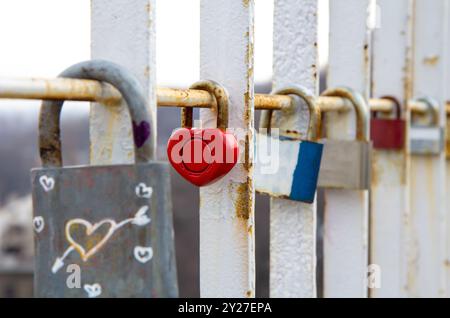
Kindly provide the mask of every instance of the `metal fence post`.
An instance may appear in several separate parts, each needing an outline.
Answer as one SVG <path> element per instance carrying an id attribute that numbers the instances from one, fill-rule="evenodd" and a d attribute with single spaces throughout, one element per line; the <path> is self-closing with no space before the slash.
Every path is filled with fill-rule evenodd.
<path id="1" fill-rule="evenodd" d="M 369 194 L 367 190 L 355 191 L 336 189 L 326 189 L 324 193 L 325 204 L 324 215 L 324 297 L 367 297 L 366 279 L 368 260 L 368 222 Z M 367 12 L 371 0 L 332 0 L 330 4 L 330 31 L 329 54 L 328 87 L 347 86 L 368 97 L 368 90 L 370 83 L 370 51 L 367 28 Z M 328 138 L 347 139 L 355 139 L 355 118 L 354 111 L 344 114 L 331 113 L 326 115 L 327 132 Z"/>
<path id="2" fill-rule="evenodd" d="M 91 10 L 91 57 L 110 60 L 124 66 L 137 76 L 145 89 L 149 99 L 151 112 L 156 112 L 155 35 L 155 0 L 131 0 L 126 2 L 119 0 L 98 0 L 92 1 Z M 134 153 L 130 125 L 130 119 L 126 107 L 106 107 L 96 103 L 92 108 L 90 126 L 91 150 L 91 164 L 128 163 L 132 162 Z M 151 137 L 156 143 L 156 135 Z"/>
<path id="3" fill-rule="evenodd" d="M 445 223 L 446 219 L 445 186 L 445 154 L 434 156 L 411 156 L 411 213 L 408 221 L 411 227 L 411 239 L 409 247 L 409 270 L 408 293 L 410 297 L 440 297 L 445 296 Z M 415 0 L 414 39 L 414 66 L 413 97 L 429 96 L 440 102 L 440 125 L 444 127 L 446 118 L 444 110 L 446 85 L 445 78 L 445 44 L 447 40 L 445 36 L 446 27 L 447 1 L 435 0 Z"/>
<path id="4" fill-rule="evenodd" d="M 450 207 L 447 205 L 446 212 L 446 277 L 446 296 L 448 297 L 450 293 L 450 239 Z M 450 116 L 448 112 L 445 118 L 446 120 L 446 194 L 448 198 L 450 191 Z M 450 79 L 450 58 L 447 57 L 445 61 L 446 65 L 445 81 L 447 84 Z M 447 26 L 446 36 L 450 36 L 450 23 L 448 19 L 450 19 L 450 5 L 448 5 L 447 10 L 447 14 L 446 18 L 447 23 L 446 28 Z M 445 91 L 447 104 L 450 100 L 450 89 L 447 88 Z M 446 57 L 450 52 L 449 46 L 450 42 L 446 42 Z"/>
<path id="5" fill-rule="evenodd" d="M 215 80 L 227 88 L 230 97 L 229 114 L 229 127 L 237 130 L 237 137 L 241 152 L 242 159 L 230 173 L 217 183 L 200 189 L 200 297 L 255 297 L 254 202 L 253 165 L 253 133 L 254 101 L 253 74 L 253 22 L 254 4 L 253 0 L 201 0 L 201 56 L 200 69 L 201 78 Z M 204 127 L 215 127 L 215 113 L 210 110 L 201 109 L 201 118 Z"/>
<path id="6" fill-rule="evenodd" d="M 309 204 L 272 197 L 270 205 L 270 297 L 294 297 L 311 298 L 316 297 L 316 203 Z M 308 89 L 312 92 L 318 93 L 318 76 L 319 70 L 317 33 L 318 29 L 318 0 L 307 0 L 300 3 L 296 0 L 281 0 L 274 3 L 274 59 L 273 67 L 274 71 L 273 84 L 275 90 L 292 85 L 300 85 Z M 281 135 L 294 131 L 305 138 L 309 115 L 307 107 L 302 107 L 287 118 L 278 112 L 274 113 L 273 127 L 280 128 Z"/>
<path id="7" fill-rule="evenodd" d="M 406 254 L 407 230 L 407 224 L 406 220 L 409 209 L 409 166 L 408 143 L 404 143 L 406 147 L 402 150 L 373 150 L 372 170 L 370 222 L 370 263 L 378 265 L 381 271 L 381 281 L 379 286 L 370 289 L 370 297 L 404 297 L 407 278 Z M 407 102 L 411 98 L 412 70 L 411 66 L 412 48 L 412 1 L 408 0 L 391 1 L 387 0 L 378 0 L 379 25 L 374 25 L 372 54 L 373 52 L 372 94 L 374 98 L 388 97 L 395 98 L 402 104 L 403 118 L 408 121 Z"/>

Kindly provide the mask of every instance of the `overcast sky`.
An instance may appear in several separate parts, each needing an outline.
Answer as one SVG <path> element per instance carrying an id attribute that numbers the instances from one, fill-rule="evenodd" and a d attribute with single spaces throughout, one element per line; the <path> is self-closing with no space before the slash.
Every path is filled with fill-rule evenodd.
<path id="1" fill-rule="evenodd" d="M 0 0 L 0 37 L 2 45 L 0 52 L 0 77 L 53 77 L 66 67 L 90 57 L 90 0 Z M 198 79 L 199 59 L 199 0 L 157 0 L 157 69 L 158 85 L 187 87 Z M 255 82 L 270 81 L 272 70 L 272 38 L 273 0 L 256 0 L 255 17 Z M 0 101 L 0 111 L 32 110 L 33 115 L 37 110 L 38 101 Z M 319 36 L 326 41 L 327 31 L 326 23 L 322 23 Z M 66 107 L 72 110 L 78 109 L 87 110 L 87 105 L 79 107 L 79 103 L 72 103 L 73 107 Z M 324 54 L 327 49 L 323 44 L 320 49 Z M 326 1 L 322 1 L 321 6 L 326 6 Z M 170 38 L 178 38 L 171 42 Z"/>

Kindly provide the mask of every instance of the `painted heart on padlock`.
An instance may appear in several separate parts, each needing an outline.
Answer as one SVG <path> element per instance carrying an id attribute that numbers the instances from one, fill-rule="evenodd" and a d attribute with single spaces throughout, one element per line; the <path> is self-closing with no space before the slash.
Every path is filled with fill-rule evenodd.
<path id="1" fill-rule="evenodd" d="M 170 162 L 176 171 L 188 181 L 198 186 L 204 186 L 213 183 L 228 173 L 236 165 L 238 158 L 238 146 L 237 141 L 233 134 L 228 133 L 216 128 L 206 129 L 190 128 L 180 128 L 175 131 L 169 139 L 167 147 L 167 154 Z"/>

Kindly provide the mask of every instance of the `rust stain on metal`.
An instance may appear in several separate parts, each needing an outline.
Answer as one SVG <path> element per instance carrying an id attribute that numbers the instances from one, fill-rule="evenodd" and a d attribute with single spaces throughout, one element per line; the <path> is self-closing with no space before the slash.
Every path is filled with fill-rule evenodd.
<path id="1" fill-rule="evenodd" d="M 255 104 L 255 109 L 274 110 L 280 110 L 284 108 L 290 108 L 292 102 L 292 98 L 290 96 L 284 95 L 277 95 L 259 94 L 255 94 L 254 102 Z"/>
<path id="2" fill-rule="evenodd" d="M 245 57 L 245 62 L 248 67 L 247 70 L 247 84 L 246 91 L 244 94 L 244 102 L 245 106 L 244 113 L 244 123 L 250 123 L 253 119 L 253 110 L 250 104 L 254 97 L 252 93 L 253 77 L 254 71 L 253 64 L 253 60 L 254 48 L 253 43 L 250 38 L 250 32 L 246 32 L 246 36 L 248 40 L 246 56 Z"/>
<path id="3" fill-rule="evenodd" d="M 187 107 L 210 108 L 214 109 L 217 107 L 215 98 L 208 92 L 203 90 L 195 89 L 182 89 L 162 88 L 162 87 L 157 89 L 158 106 L 166 106 Z"/>
<path id="4" fill-rule="evenodd" d="M 247 220 L 250 218 L 251 208 L 253 203 L 252 202 L 251 187 L 251 183 L 249 178 L 247 178 L 247 182 L 237 184 L 237 190 L 236 188 L 237 197 L 235 201 L 235 213 L 238 218 Z"/>
<path id="5" fill-rule="evenodd" d="M 245 138 L 244 153 L 244 161 L 243 166 L 246 172 L 248 173 L 253 166 L 253 164 L 250 159 L 250 141 L 249 134 L 246 134 Z"/>
<path id="6" fill-rule="evenodd" d="M 253 225 L 251 225 L 249 226 L 247 232 L 248 230 L 248 234 L 252 236 L 253 234 Z"/>
<path id="7" fill-rule="evenodd" d="M 427 186 L 426 188 L 427 192 L 426 197 L 430 199 L 428 200 L 429 208 L 428 210 L 430 219 L 430 223 L 431 225 L 433 221 L 436 217 L 436 215 L 438 210 L 436 206 L 436 196 L 437 190 L 435 186 L 436 182 L 435 180 L 433 170 L 434 172 L 434 158 L 430 157 L 429 157 L 422 158 L 425 160 L 426 178 L 426 182 Z"/>
<path id="8" fill-rule="evenodd" d="M 0 86 L 2 87 L 0 95 L 2 98 L 25 99 L 61 100 L 94 101 L 98 101 L 104 103 L 114 101 L 116 102 L 121 100 L 121 94 L 115 88 L 108 84 L 92 80 L 71 79 L 65 78 L 47 79 L 31 78 L 29 79 L 2 79 Z"/>
<path id="9" fill-rule="evenodd" d="M 367 98 L 366 94 L 370 93 L 370 89 L 372 89 L 373 81 L 370 75 L 371 63 L 371 55 L 370 48 L 368 43 L 367 42 L 364 46 L 363 52 L 364 56 L 364 71 L 365 81 L 367 89 L 363 94 L 364 97 Z"/>
<path id="10" fill-rule="evenodd" d="M 249 290 L 247 291 L 245 296 L 247 297 L 245 298 L 253 298 L 254 292 L 251 290 Z"/>
<path id="11" fill-rule="evenodd" d="M 450 116 L 447 115 L 446 118 L 446 130 L 445 134 L 446 136 L 445 145 L 445 149 L 446 159 L 449 160 L 450 158 L 450 121 Z"/>
<path id="12" fill-rule="evenodd" d="M 366 43 L 364 46 L 364 60 L 366 68 L 366 70 L 369 66 L 370 68 L 370 59 L 369 44 Z"/>
<path id="13" fill-rule="evenodd" d="M 440 57 L 437 55 L 432 55 L 434 56 L 429 56 L 424 58 L 423 61 L 424 64 L 427 65 L 434 66 L 438 64 L 440 60 Z"/>
<path id="14" fill-rule="evenodd" d="M 250 151 L 253 151 L 253 147 L 250 147 L 253 139 L 252 133 L 253 121 L 254 105 L 252 108 L 252 101 L 254 101 L 253 86 L 253 75 L 254 69 L 253 65 L 254 47 L 253 42 L 251 36 L 253 33 L 253 28 L 251 27 L 249 31 L 246 32 L 245 36 L 247 39 L 247 49 L 245 58 L 245 62 L 247 66 L 247 84 L 246 91 L 244 94 L 244 122 L 246 127 L 251 128 L 247 132 L 245 136 L 244 155 L 245 157 L 243 166 L 248 176 L 251 172 L 253 165 L 251 161 Z M 250 191 L 249 180 L 247 176 L 247 191 Z M 248 198 L 252 195 L 247 194 Z M 248 0 L 247 3 L 248 6 Z M 250 208 L 251 211 L 251 205 Z"/>
<path id="15" fill-rule="evenodd" d="M 313 64 L 311 65 L 313 78 L 314 82 L 317 80 L 318 75 L 317 66 L 316 64 Z"/>
<path id="16" fill-rule="evenodd" d="M 378 151 L 373 151 L 372 154 L 372 167 L 371 184 L 373 187 L 377 187 L 381 176 L 383 174 L 383 170 L 379 162 L 379 155 Z"/>
<path id="17" fill-rule="evenodd" d="M 305 137 L 305 134 L 302 132 L 295 130 L 289 129 L 287 129 L 283 131 L 283 135 L 284 137 L 288 137 L 294 140 L 300 140 Z"/>
<path id="18" fill-rule="evenodd" d="M 242 0 L 242 2 L 245 8 L 248 8 L 249 7 L 250 1 L 253 1 L 251 0 Z"/>

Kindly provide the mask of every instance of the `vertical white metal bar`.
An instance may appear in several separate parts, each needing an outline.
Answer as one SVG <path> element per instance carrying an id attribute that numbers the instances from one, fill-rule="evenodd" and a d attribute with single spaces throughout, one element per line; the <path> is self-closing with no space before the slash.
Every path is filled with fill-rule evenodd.
<path id="1" fill-rule="evenodd" d="M 325 206 L 324 211 L 324 297 L 367 297 L 366 279 L 368 260 L 368 222 L 369 194 L 367 190 L 355 191 L 336 189 L 326 189 L 324 193 Z M 367 14 L 370 0 L 332 0 L 330 4 L 330 23 L 328 87 L 347 86 L 368 97 L 370 65 L 370 51 L 367 27 Z M 355 139 L 355 132 L 356 120 L 354 111 L 344 114 L 328 114 L 326 120 L 327 137 L 337 139 Z"/>
<path id="2" fill-rule="evenodd" d="M 446 244 L 446 295 L 448 298 L 450 291 L 450 227 L 449 229 L 450 223 L 450 203 L 447 199 L 446 216 L 446 235 L 447 239 Z M 448 199 L 450 193 L 450 117 L 447 113 L 446 120 L 446 194 Z M 450 78 L 450 58 L 448 58 L 448 54 L 450 53 L 450 40 L 445 41 L 446 49 L 445 53 L 447 57 L 445 62 L 446 66 L 445 80 L 446 84 Z M 450 5 L 448 5 L 447 10 L 447 14 L 446 18 L 447 24 L 447 28 L 446 37 L 450 36 Z M 447 88 L 445 91 L 446 97 L 446 103 L 450 103 L 450 89 Z"/>
<path id="3" fill-rule="evenodd" d="M 243 160 L 226 176 L 217 183 L 200 189 L 200 289 L 201 297 L 255 297 L 254 204 L 253 167 L 253 128 L 254 106 L 253 69 L 253 20 L 254 4 L 253 0 L 201 0 L 201 62 L 201 78 L 214 80 L 225 86 L 230 96 L 229 115 L 229 127 L 237 130 L 237 136 Z M 201 113 L 201 119 L 205 127 L 215 127 L 216 113 L 203 109 Z"/>
<path id="4" fill-rule="evenodd" d="M 91 58 L 107 59 L 122 65 L 134 73 L 141 82 L 149 97 L 151 111 L 156 113 L 155 36 L 155 0 L 130 0 L 125 2 L 120 0 L 96 0 L 91 2 Z M 129 114 L 125 107 L 106 107 L 95 103 L 91 110 L 90 132 L 91 144 L 91 164 L 129 163 L 133 161 L 134 149 L 132 140 Z M 156 145 L 156 136 L 151 136 L 154 140 Z"/>
<path id="5" fill-rule="evenodd" d="M 270 212 L 270 297 L 279 297 L 311 298 L 316 297 L 316 204 L 308 204 L 276 198 L 272 198 Z M 318 93 L 318 41 L 317 36 L 318 20 L 318 0 L 306 0 L 300 2 L 296 0 L 277 0 L 274 6 L 274 52 L 273 67 L 274 71 L 273 82 L 274 89 L 284 88 L 293 85 L 300 85 L 307 88 L 312 92 Z M 297 110 L 287 117 L 275 113 L 272 127 L 279 127 L 281 135 L 295 131 L 301 136 L 305 137 L 309 118 L 308 108 L 298 106 Z"/>
<path id="6" fill-rule="evenodd" d="M 370 297 L 405 297 L 405 288 L 407 280 L 406 244 L 407 226 L 406 219 L 409 208 L 409 163 L 408 149 L 398 150 L 373 150 L 371 193 L 370 226 L 370 263 L 378 265 L 381 270 L 381 281 L 379 287 L 370 289 Z M 372 80 L 372 95 L 376 98 L 388 97 L 395 98 L 402 103 L 403 117 L 407 121 L 406 102 L 411 96 L 412 72 L 411 68 L 412 12 L 412 0 L 377 0 L 377 12 L 380 24 L 376 25 L 373 33 L 372 50 L 373 67 Z"/>
<path id="7" fill-rule="evenodd" d="M 411 241 L 408 292 L 411 297 L 438 297 L 445 296 L 445 223 L 446 219 L 445 206 L 445 154 L 438 156 L 411 156 L 411 211 L 409 221 L 411 225 Z M 415 0 L 414 59 L 414 74 L 413 97 L 431 96 L 441 104 L 440 121 L 441 126 L 444 127 L 446 118 L 444 108 L 446 82 L 445 81 L 445 45 L 446 17 L 448 1 L 436 0 Z"/>

